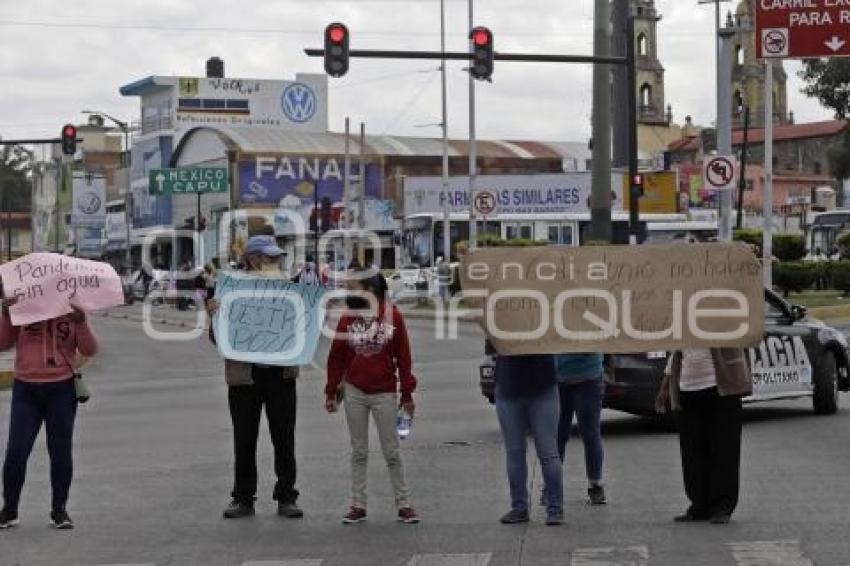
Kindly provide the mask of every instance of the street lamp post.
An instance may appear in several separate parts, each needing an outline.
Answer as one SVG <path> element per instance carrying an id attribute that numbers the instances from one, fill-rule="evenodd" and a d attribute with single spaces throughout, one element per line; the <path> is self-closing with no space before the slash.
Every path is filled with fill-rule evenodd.
<path id="1" fill-rule="evenodd" d="M 129 171 L 131 164 L 130 142 L 129 135 L 129 126 L 128 122 L 120 120 L 104 112 L 91 110 L 83 110 L 82 114 L 97 115 L 110 120 L 122 131 L 124 139 L 124 151 L 122 155 L 122 165 L 127 171 L 126 185 L 124 198 L 125 202 L 125 212 L 126 245 L 125 262 L 128 275 L 132 270 L 131 241 L 131 214 L 130 207 L 131 203 L 130 194 L 130 186 Z"/>

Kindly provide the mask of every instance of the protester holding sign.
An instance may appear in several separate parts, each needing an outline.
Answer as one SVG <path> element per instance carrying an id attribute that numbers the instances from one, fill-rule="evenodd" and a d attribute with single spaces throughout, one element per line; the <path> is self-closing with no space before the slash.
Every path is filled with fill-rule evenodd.
<path id="1" fill-rule="evenodd" d="M 75 372 L 78 354 L 89 357 L 96 353 L 97 343 L 84 313 L 75 307 L 71 314 L 14 327 L 9 312 L 9 307 L 17 303 L 19 298 L 2 299 L 2 314 L 0 318 L 0 350 L 16 347 L 15 374 L 12 397 L 10 423 L 3 470 L 3 490 L 4 504 L 0 514 L 0 530 L 17 525 L 19 500 L 25 479 L 27 462 L 42 423 L 46 428 L 52 490 L 52 510 L 50 515 L 52 526 L 58 529 L 72 529 L 73 523 L 66 510 L 72 476 L 72 443 L 77 404 L 77 395 L 75 389 Z"/>
<path id="2" fill-rule="evenodd" d="M 296 479 L 295 435 L 297 402 L 296 381 L 299 371 L 298 366 L 267 365 L 225 358 L 225 376 L 228 387 L 228 400 L 233 429 L 235 463 L 232 501 L 223 514 L 226 519 L 242 518 L 254 515 L 254 505 L 258 481 L 256 453 L 261 415 L 264 405 L 274 450 L 275 471 L 277 479 L 272 498 L 278 503 L 278 514 L 288 518 L 302 518 L 303 512 L 296 503 L 299 493 L 295 487 Z M 248 240 L 243 260 L 249 274 L 276 279 L 283 279 L 279 262 L 283 250 L 278 247 L 273 236 L 253 236 Z M 218 310 L 218 299 L 208 301 L 208 311 L 213 314 Z M 214 327 L 210 326 L 210 338 L 215 341 Z"/>
<path id="3" fill-rule="evenodd" d="M 742 427 L 742 398 L 752 393 L 752 380 L 743 350 L 731 348 L 718 349 L 687 349 L 671 354 L 656 401 L 656 410 L 663 414 L 669 405 L 678 414 L 680 446 L 685 490 L 691 504 L 684 514 L 675 517 L 675 522 L 709 521 L 715 524 L 727 524 L 738 502 Z"/>
<path id="4" fill-rule="evenodd" d="M 557 438 L 559 455 L 562 462 L 565 458 L 566 447 L 571 431 L 574 415 L 577 419 L 584 449 L 586 475 L 588 482 L 588 491 L 589 502 L 594 505 L 606 504 L 606 497 L 602 481 L 602 472 L 604 453 L 601 435 L 601 414 L 605 387 L 604 380 L 603 355 L 597 353 L 557 354 L 556 359 L 557 379 L 559 384 L 560 416 Z"/>
<path id="5" fill-rule="evenodd" d="M 499 520 L 506 525 L 529 522 L 529 506 L 527 453 L 527 435 L 529 430 L 534 441 L 543 476 L 547 513 L 546 524 L 552 526 L 564 524 L 563 503 L 562 465 L 556 442 L 560 410 L 554 360 L 552 355 L 530 355 L 508 356 L 499 355 L 496 360 L 496 380 L 495 403 L 506 452 L 506 464 L 510 490 L 511 510 Z"/>
<path id="6" fill-rule="evenodd" d="M 342 390 L 351 444 L 352 499 L 350 509 L 343 519 L 344 524 L 366 521 L 368 444 L 370 415 L 374 418 L 384 456 L 394 491 L 399 521 L 410 524 L 419 522 L 419 518 L 410 503 L 396 426 L 397 411 L 400 407 L 410 415 L 414 415 L 415 405 L 413 397 L 416 381 L 412 371 L 412 361 L 405 321 L 399 310 L 386 300 L 387 284 L 383 277 L 379 275 L 355 280 L 350 287 L 357 293 L 348 299 L 348 307 L 355 313 L 342 315 L 328 357 L 325 409 L 330 413 L 338 412 L 338 393 Z M 397 392 L 401 392 L 399 404 Z"/>

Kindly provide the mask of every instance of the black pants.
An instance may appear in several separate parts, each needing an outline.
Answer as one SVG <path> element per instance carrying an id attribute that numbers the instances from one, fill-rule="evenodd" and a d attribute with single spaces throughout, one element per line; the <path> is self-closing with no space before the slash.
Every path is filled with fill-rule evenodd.
<path id="1" fill-rule="evenodd" d="M 717 514 L 731 515 L 737 506 L 739 493 L 740 459 L 742 427 L 742 403 L 740 397 L 720 397 L 716 388 L 706 390 L 680 393 L 681 409 L 679 413 L 679 434 L 685 491 L 691 503 L 688 513 L 698 518 L 707 518 Z"/>
<path id="2" fill-rule="evenodd" d="M 254 501 L 257 489 L 257 475 L 256 454 L 261 414 L 264 404 L 274 451 L 274 463 L 277 480 L 273 495 L 274 500 L 286 503 L 294 503 L 300 493 L 295 489 L 296 475 L 295 442 L 296 408 L 297 404 L 295 379 L 283 379 L 280 368 L 254 366 L 252 370 L 253 385 L 229 386 L 228 396 L 234 434 L 235 475 L 232 498 L 243 501 Z"/>

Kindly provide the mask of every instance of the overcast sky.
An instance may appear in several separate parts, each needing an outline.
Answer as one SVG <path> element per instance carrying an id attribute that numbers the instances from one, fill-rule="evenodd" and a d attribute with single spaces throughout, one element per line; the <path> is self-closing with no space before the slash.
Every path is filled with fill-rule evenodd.
<path id="1" fill-rule="evenodd" d="M 305 57 L 303 47 L 321 47 L 323 26 L 334 20 L 345 22 L 351 30 L 353 48 L 439 49 L 440 0 L 121 0 L 29 0 L 25 2 L 3 2 L 0 29 L 0 137 L 56 136 L 65 121 L 83 122 L 82 109 L 102 110 L 124 120 L 139 118 L 139 99 L 120 97 L 118 87 L 149 75 L 203 75 L 205 59 L 215 54 L 225 60 L 227 76 L 289 80 L 297 72 L 323 72 L 321 60 Z M 479 136 L 494 138 L 586 141 L 590 133 L 591 71 L 587 66 L 514 63 L 497 63 L 493 83 L 478 85 Z M 369 133 L 439 136 L 440 84 L 436 61 L 377 61 L 353 59 L 347 77 L 331 80 L 331 130 L 342 131 L 344 116 L 366 122 Z M 699 124 L 711 124 L 715 117 L 713 26 L 713 7 L 697 5 L 697 0 L 657 0 L 663 18 L 659 30 L 659 55 L 666 69 L 667 102 L 672 104 L 676 122 L 691 114 Z M 489 26 L 494 32 L 497 51 L 591 54 L 593 0 L 476 0 L 476 23 Z M 452 137 L 468 136 L 467 77 L 460 62 L 448 63 L 449 125 Z M 830 119 L 830 113 L 799 93 L 798 63 L 786 63 L 790 107 L 799 122 Z M 466 49 L 467 0 L 446 0 L 448 50 Z"/>

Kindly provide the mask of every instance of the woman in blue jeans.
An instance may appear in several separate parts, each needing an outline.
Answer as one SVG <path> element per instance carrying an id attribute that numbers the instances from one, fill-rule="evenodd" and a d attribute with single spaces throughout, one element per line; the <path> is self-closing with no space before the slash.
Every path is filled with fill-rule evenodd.
<path id="1" fill-rule="evenodd" d="M 606 504 L 606 498 L 602 480 L 602 471 L 604 454 L 601 436 L 601 414 L 604 391 L 604 380 L 603 355 L 598 353 L 575 353 L 555 355 L 560 402 L 560 416 L 557 438 L 558 448 L 561 461 L 565 458 L 566 445 L 569 440 L 574 414 L 577 418 L 584 448 L 585 466 L 588 483 L 589 503 L 596 505 Z"/>
<path id="2" fill-rule="evenodd" d="M 563 505 L 562 464 L 558 454 L 556 438 L 560 410 L 555 372 L 554 358 L 550 355 L 527 355 L 523 356 L 498 356 L 496 360 L 496 385 L 495 398 L 498 417 L 505 445 L 507 470 L 511 499 L 511 510 L 501 518 L 501 522 L 507 524 L 529 522 L 529 496 L 526 452 L 527 448 L 527 431 L 531 432 L 542 471 L 546 495 L 547 525 L 559 525 L 564 522 Z"/>

